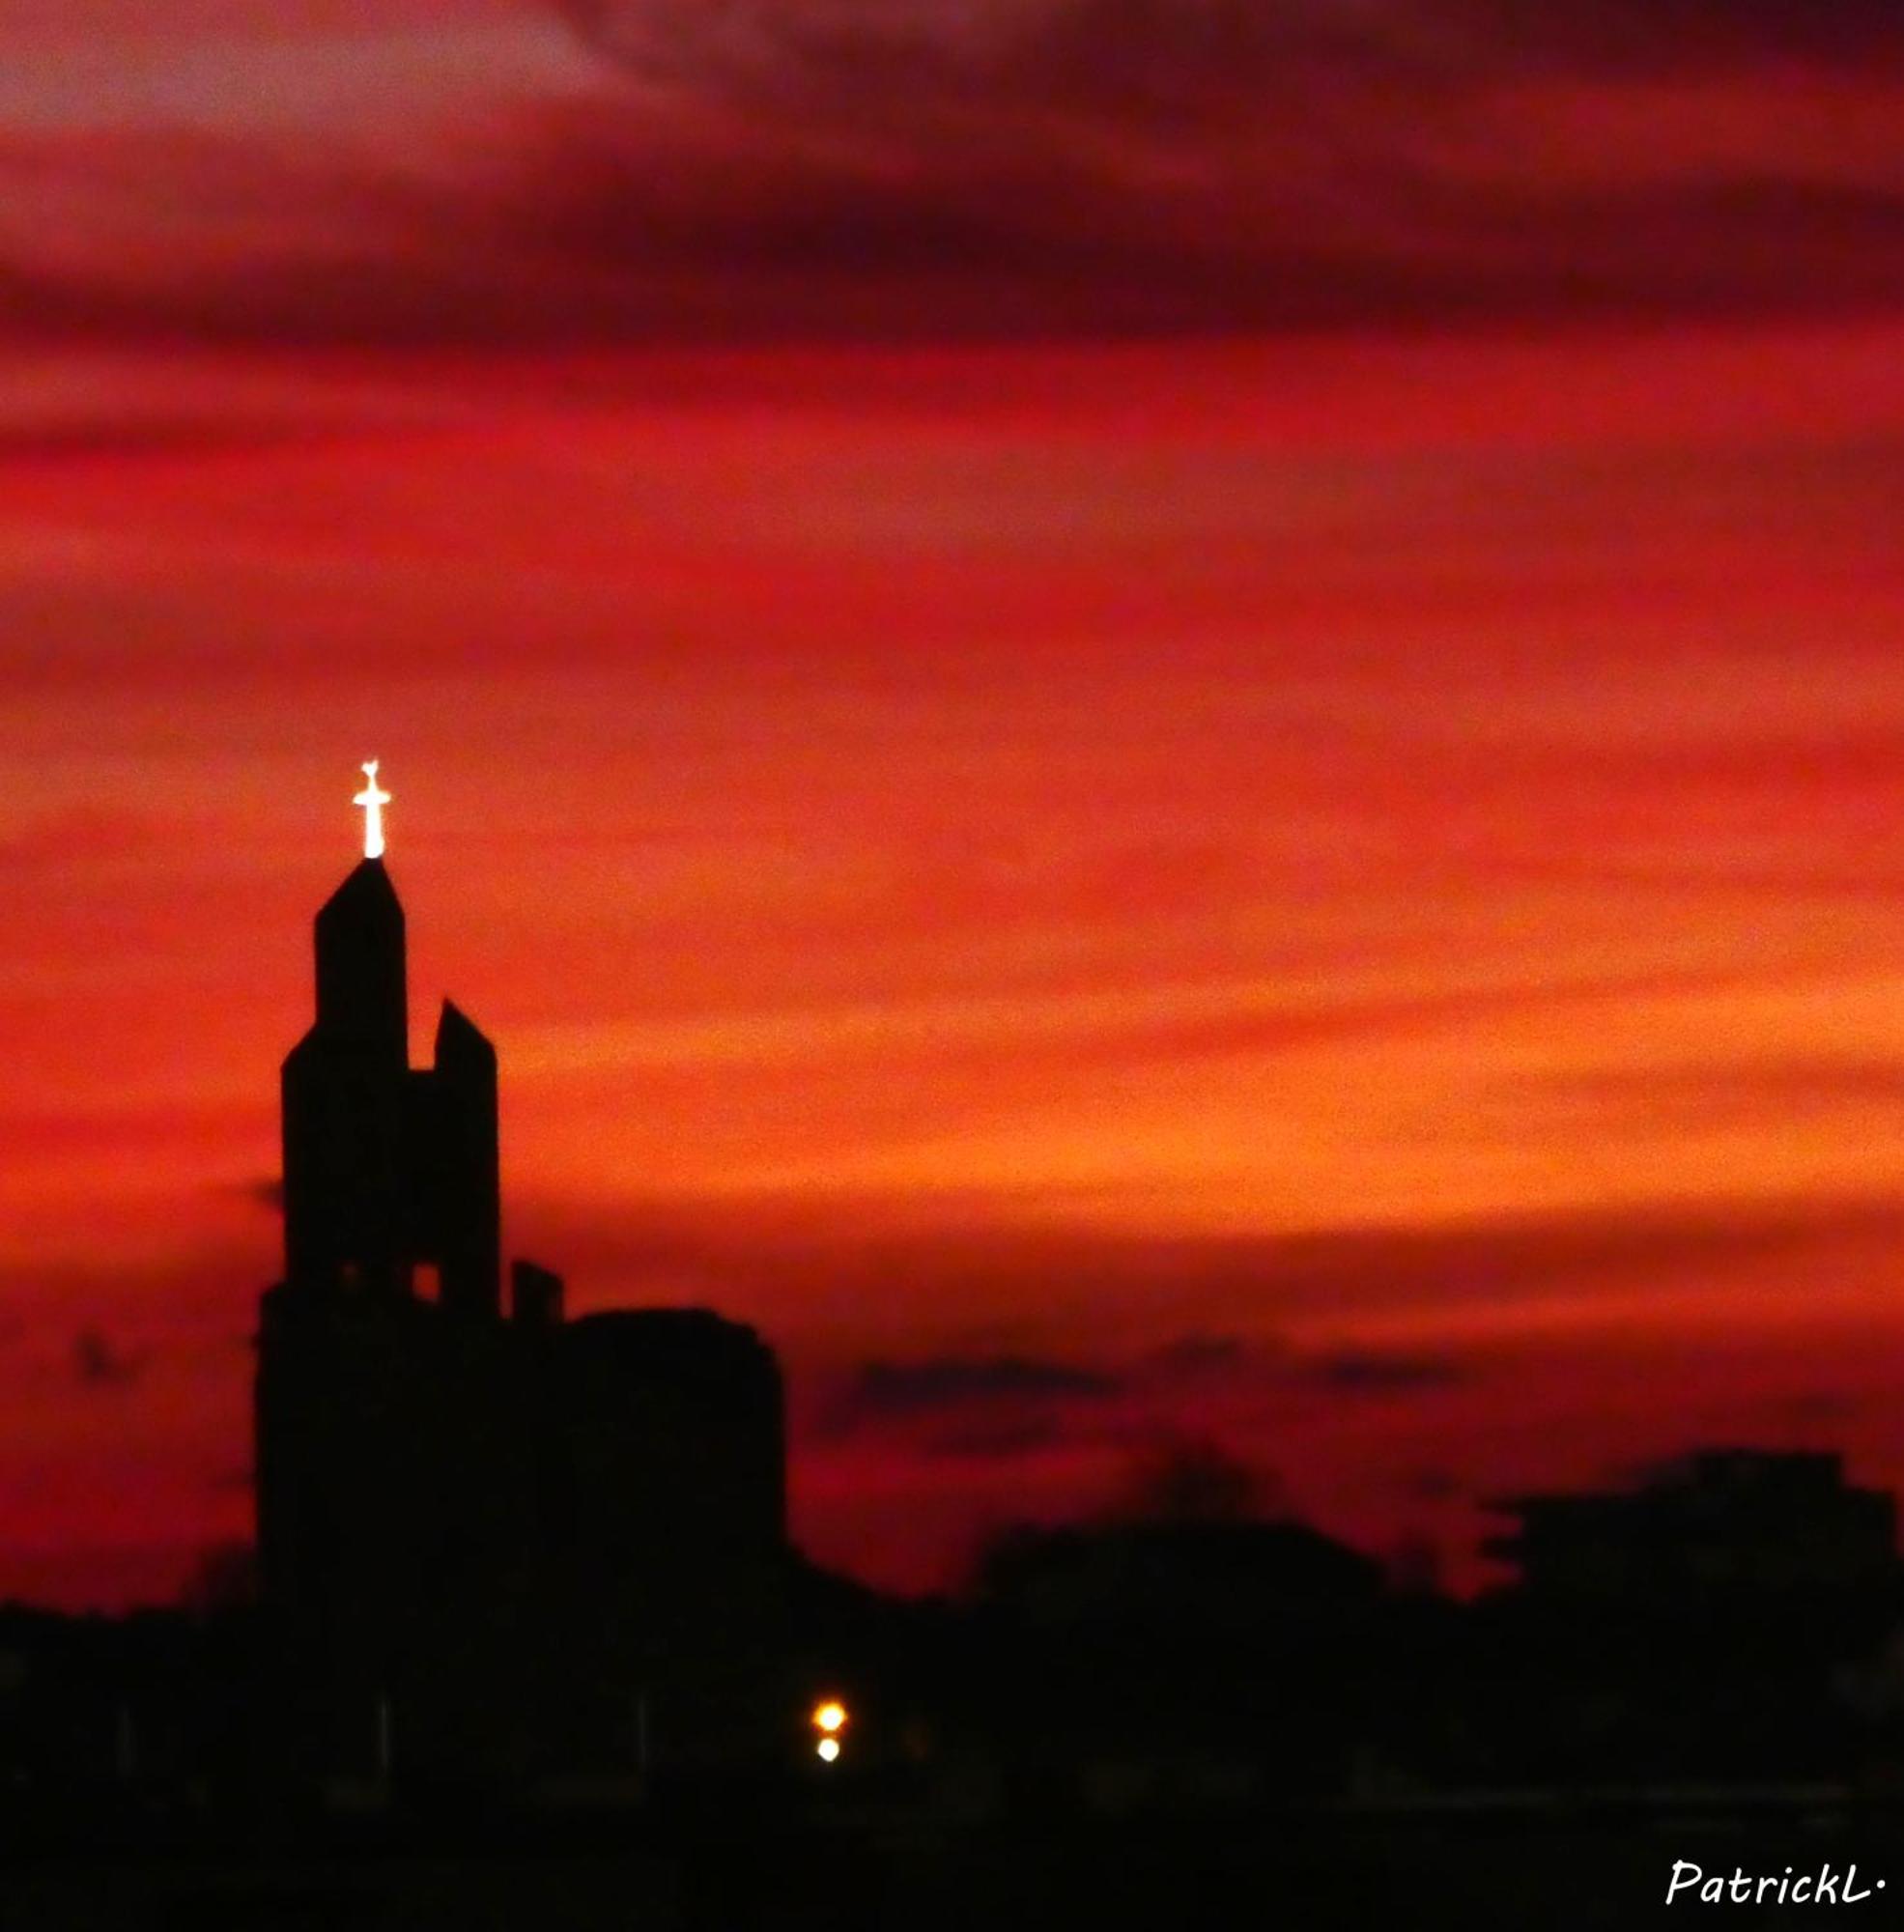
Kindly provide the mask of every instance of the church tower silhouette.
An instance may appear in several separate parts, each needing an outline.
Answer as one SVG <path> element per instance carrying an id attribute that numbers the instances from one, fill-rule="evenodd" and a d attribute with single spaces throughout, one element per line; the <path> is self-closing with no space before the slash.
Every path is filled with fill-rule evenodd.
<path id="1" fill-rule="evenodd" d="M 786 1560 L 783 1395 L 776 1357 L 752 1330 L 702 1309 L 618 1310 L 566 1321 L 561 1278 L 519 1260 L 502 1308 L 497 1054 L 486 1037 L 451 1003 L 442 1004 L 430 1067 L 409 1066 L 405 916 L 383 859 L 382 792 L 368 765 L 366 853 L 316 915 L 316 1018 L 281 1069 L 285 1277 L 262 1297 L 255 1396 L 257 1518 L 264 1605 L 310 1691 L 319 1761 L 349 1764 L 400 1709 L 408 1761 L 456 1769 L 587 1757 L 587 1700 L 607 1701 L 604 1736 L 624 1737 L 630 1697 L 647 1697 L 662 1667 L 693 1675 L 718 1651 L 757 1651 Z"/>
<path id="2" fill-rule="evenodd" d="M 486 1037 L 448 1000 L 441 1007 L 432 1068 L 409 1068 L 404 914 L 382 859 L 365 858 L 321 909 L 316 922 L 317 1021 L 285 1061 L 282 1077 L 286 1272 L 289 1279 L 338 1285 L 349 1278 L 379 1293 L 410 1290 L 418 1264 L 435 1265 L 445 1309 L 493 1318 L 500 1301 L 499 1179 L 496 1054 Z"/>

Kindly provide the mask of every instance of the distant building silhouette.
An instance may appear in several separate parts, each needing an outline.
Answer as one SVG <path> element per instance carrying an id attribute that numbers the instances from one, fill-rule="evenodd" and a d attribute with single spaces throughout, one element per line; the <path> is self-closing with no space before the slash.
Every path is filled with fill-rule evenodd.
<path id="1" fill-rule="evenodd" d="M 1088 1624 L 1161 1628 L 1177 1642 L 1241 1632 L 1255 1641 L 1319 1621 L 1336 1627 L 1368 1614 L 1383 1593 L 1381 1566 L 1349 1547 L 1299 1521 L 1188 1520 L 1071 1526 L 1009 1533 L 988 1550 L 980 1576 L 982 1598 L 1044 1628 Z"/>
<path id="2" fill-rule="evenodd" d="M 949 1645 L 938 1722 L 948 1736 L 991 1754 L 1009 1781 L 1067 1788 L 1081 1804 L 1201 1804 L 1213 1796 L 1340 1789 L 1382 1702 L 1380 1661 L 1394 1616 L 1378 1564 L 1304 1523 L 1202 1513 L 1202 1489 L 1185 1486 L 1196 1513 L 1014 1530 L 996 1540 L 981 1561 L 968 1633 Z M 979 1735 L 971 1713 L 987 1711 L 989 1735 Z M 1235 1494 L 1227 1483 L 1217 1491 L 1226 1512 Z"/>
<path id="3" fill-rule="evenodd" d="M 1892 1496 L 1847 1484 L 1838 1454 L 1706 1448 L 1646 1470 L 1631 1487 L 1592 1493 L 1515 1496 L 1494 1506 L 1518 1519 L 1518 1527 L 1484 1546 L 1519 1568 L 1519 1580 L 1474 1605 L 1442 1702 L 1448 1736 L 1490 1741 L 1488 1759 L 1540 1778 L 1693 1780 L 1822 1776 L 1842 1770 L 1864 1747 L 1847 1690 L 1895 1627 L 1899 1586 Z"/>
<path id="4" fill-rule="evenodd" d="M 261 1593 L 311 1695 L 318 1754 L 329 1764 L 507 1769 L 629 1757 L 656 1695 L 690 1696 L 762 1649 L 786 1556 L 782 1390 L 776 1357 L 753 1331 L 703 1310 L 623 1311 L 566 1321 L 559 1277 L 517 1261 L 502 1308 L 496 1052 L 474 1024 L 445 1002 L 429 1069 L 409 1067 L 404 914 L 381 858 L 364 859 L 316 916 L 317 1018 L 282 1069 L 285 1278 L 263 1296 L 255 1398 Z"/>
<path id="5" fill-rule="evenodd" d="M 1723 1596 L 1846 1590 L 1888 1578 L 1895 1564 L 1895 1502 L 1890 1493 L 1849 1486 L 1837 1453 L 1709 1449 L 1657 1466 L 1634 1489 L 1591 1493 L 1526 1495 L 1501 1500 L 1495 1509 L 1520 1519 L 1517 1530 L 1489 1540 L 1486 1550 L 1518 1566 L 1521 1591 L 1539 1599 L 1688 1603 Z"/>

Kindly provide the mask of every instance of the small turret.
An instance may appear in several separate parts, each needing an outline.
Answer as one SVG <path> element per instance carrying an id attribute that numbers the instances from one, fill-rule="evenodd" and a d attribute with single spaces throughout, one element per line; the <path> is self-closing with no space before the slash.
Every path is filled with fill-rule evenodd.
<path id="1" fill-rule="evenodd" d="M 429 1075 L 432 1117 L 428 1141 L 433 1153 L 430 1242 L 439 1255 L 441 1298 L 445 1309 L 494 1318 L 500 1312 L 499 1161 L 497 1131 L 497 1063 L 494 1046 L 462 1011 L 445 999 L 437 1031 L 433 1072 Z"/>

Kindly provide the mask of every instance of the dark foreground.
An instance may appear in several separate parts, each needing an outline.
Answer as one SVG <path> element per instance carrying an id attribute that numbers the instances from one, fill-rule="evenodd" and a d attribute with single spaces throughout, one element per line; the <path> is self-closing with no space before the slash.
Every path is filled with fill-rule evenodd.
<path id="1" fill-rule="evenodd" d="M 1904 1814 L 1794 1794 L 1746 1804 L 1683 1796 L 1601 1806 L 1502 1799 L 1391 1816 L 1248 1812 L 1220 1820 L 1141 1817 L 954 1825 L 839 1814 L 769 1824 L 759 1816 L 566 1820 L 472 1832 L 461 1825 L 366 1823 L 294 1846 L 108 1831 L 98 1845 L 14 1842 L 0 1887 L 0 1923 L 9 1932 L 634 1932 L 820 1925 L 855 1928 L 1146 1927 L 1309 1927 L 1615 1928 L 1657 1918 L 1676 1859 L 1713 1875 L 1832 1872 L 1869 1895 L 1830 1906 L 1702 1904 L 1689 1888 L 1671 1910 L 1697 1924 L 1904 1925 Z"/>

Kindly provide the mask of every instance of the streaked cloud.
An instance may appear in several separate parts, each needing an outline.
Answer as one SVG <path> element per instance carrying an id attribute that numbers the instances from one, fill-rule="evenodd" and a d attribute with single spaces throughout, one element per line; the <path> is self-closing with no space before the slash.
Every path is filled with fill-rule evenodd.
<path id="1" fill-rule="evenodd" d="M 1903 294 L 1904 172 L 1890 132 L 1904 94 L 1904 37 L 1879 6 L 1488 7 L 1469 0 L 1378 0 L 1350 8 L 1287 0 L 1004 0 L 992 5 L 572 0 L 555 15 L 463 0 L 461 7 L 378 30 L 365 13 L 315 14 L 293 40 L 252 30 L 258 57 L 291 60 L 277 126 L 215 112 L 207 60 L 246 43 L 241 21 L 165 44 L 124 43 L 144 79 L 104 125 L 17 92 L 0 171 L 40 219 L 0 226 L 18 321 L 43 329 L 365 343 L 1025 337 L 1652 315 L 1838 314 L 1894 308 Z"/>

